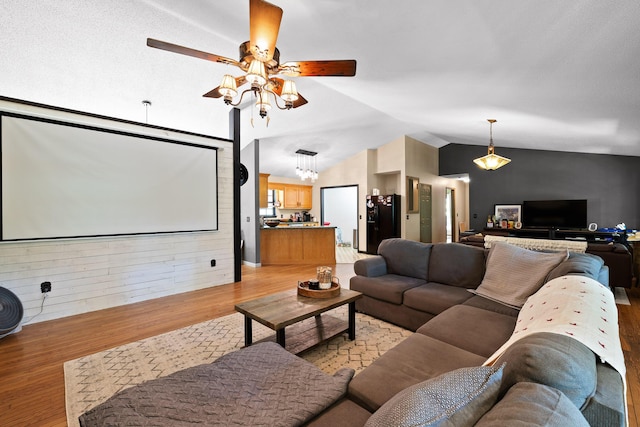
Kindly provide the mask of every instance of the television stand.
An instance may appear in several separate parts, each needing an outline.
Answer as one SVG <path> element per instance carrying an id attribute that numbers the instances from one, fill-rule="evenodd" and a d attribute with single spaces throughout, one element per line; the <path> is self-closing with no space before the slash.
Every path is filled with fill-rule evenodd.
<path id="1" fill-rule="evenodd" d="M 594 243 L 608 243 L 612 242 L 626 244 L 626 235 L 625 231 L 617 232 L 594 231 L 570 229 L 542 228 L 523 228 L 519 229 L 503 228 L 484 228 L 483 233 L 487 235 L 491 235 L 526 238 L 535 238 L 555 240 L 583 240 Z"/>

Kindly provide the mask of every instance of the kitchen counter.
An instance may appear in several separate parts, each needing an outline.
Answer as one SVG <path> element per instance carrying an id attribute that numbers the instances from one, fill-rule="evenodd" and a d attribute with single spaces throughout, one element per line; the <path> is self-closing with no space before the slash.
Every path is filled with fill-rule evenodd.
<path id="1" fill-rule="evenodd" d="M 337 227 L 333 226 L 329 226 L 309 225 L 305 225 L 302 223 L 295 223 L 291 224 L 291 223 L 288 225 L 284 224 L 286 225 L 281 224 L 276 227 L 263 226 L 262 228 L 265 229 L 298 229 L 302 228 L 307 229 L 329 228 L 334 229 Z M 297 225 L 300 224 L 302 225 Z"/>
<path id="2" fill-rule="evenodd" d="M 335 226 L 280 226 L 276 227 L 266 227 L 261 229 L 260 247 L 261 265 L 308 264 L 321 265 L 332 265 L 336 263 L 335 252 Z"/>

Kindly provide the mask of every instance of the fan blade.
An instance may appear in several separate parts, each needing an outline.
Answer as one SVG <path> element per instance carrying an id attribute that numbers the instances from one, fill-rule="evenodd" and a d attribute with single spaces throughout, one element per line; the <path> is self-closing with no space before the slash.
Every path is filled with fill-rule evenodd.
<path id="1" fill-rule="evenodd" d="M 284 81 L 283 79 L 272 77 L 270 80 L 270 90 L 278 96 L 281 97 Z M 308 101 L 298 93 L 298 99 L 293 102 L 293 109 L 303 105 L 308 103 Z"/>
<path id="2" fill-rule="evenodd" d="M 214 89 L 210 91 L 203 95 L 203 97 L 218 98 L 222 97 L 223 96 L 219 91 L 219 86 Z M 247 82 L 246 76 L 235 77 L 236 83 L 236 85 L 238 88 L 243 85 Z"/>
<path id="3" fill-rule="evenodd" d="M 298 98 L 297 100 L 293 102 L 293 108 L 295 108 L 299 107 L 308 103 L 308 102 L 299 92 L 298 94 Z"/>
<path id="4" fill-rule="evenodd" d="M 268 62 L 273 58 L 275 50 L 283 10 L 276 6 L 263 0 L 250 0 L 250 51 L 255 58 L 263 62 Z"/>
<path id="5" fill-rule="evenodd" d="M 285 75 L 294 77 L 297 76 L 355 76 L 356 72 L 356 60 L 328 60 L 326 61 L 291 61 L 280 65 L 279 69 L 279 73 Z"/>
<path id="6" fill-rule="evenodd" d="M 229 58 L 205 52 L 170 43 L 150 38 L 147 38 L 147 46 L 176 53 L 220 63 L 238 66 L 239 68 L 239 62 Z"/>

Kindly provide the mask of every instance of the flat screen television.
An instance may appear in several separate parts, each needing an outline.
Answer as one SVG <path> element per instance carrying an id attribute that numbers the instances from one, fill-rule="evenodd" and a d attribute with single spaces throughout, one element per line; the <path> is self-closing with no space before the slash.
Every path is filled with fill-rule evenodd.
<path id="1" fill-rule="evenodd" d="M 577 200 L 549 200 L 523 201 L 522 223 L 524 228 L 543 228 L 566 229 L 585 229 L 587 226 L 587 199 L 581 199 Z"/>

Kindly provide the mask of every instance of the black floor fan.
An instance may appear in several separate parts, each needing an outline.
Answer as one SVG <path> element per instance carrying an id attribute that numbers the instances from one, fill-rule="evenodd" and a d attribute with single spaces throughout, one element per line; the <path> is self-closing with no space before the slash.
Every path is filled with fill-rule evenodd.
<path id="1" fill-rule="evenodd" d="M 14 293 L 4 287 L 0 287 L 0 339 L 12 333 L 18 332 L 21 328 L 20 324 L 24 315 L 22 303 Z"/>

